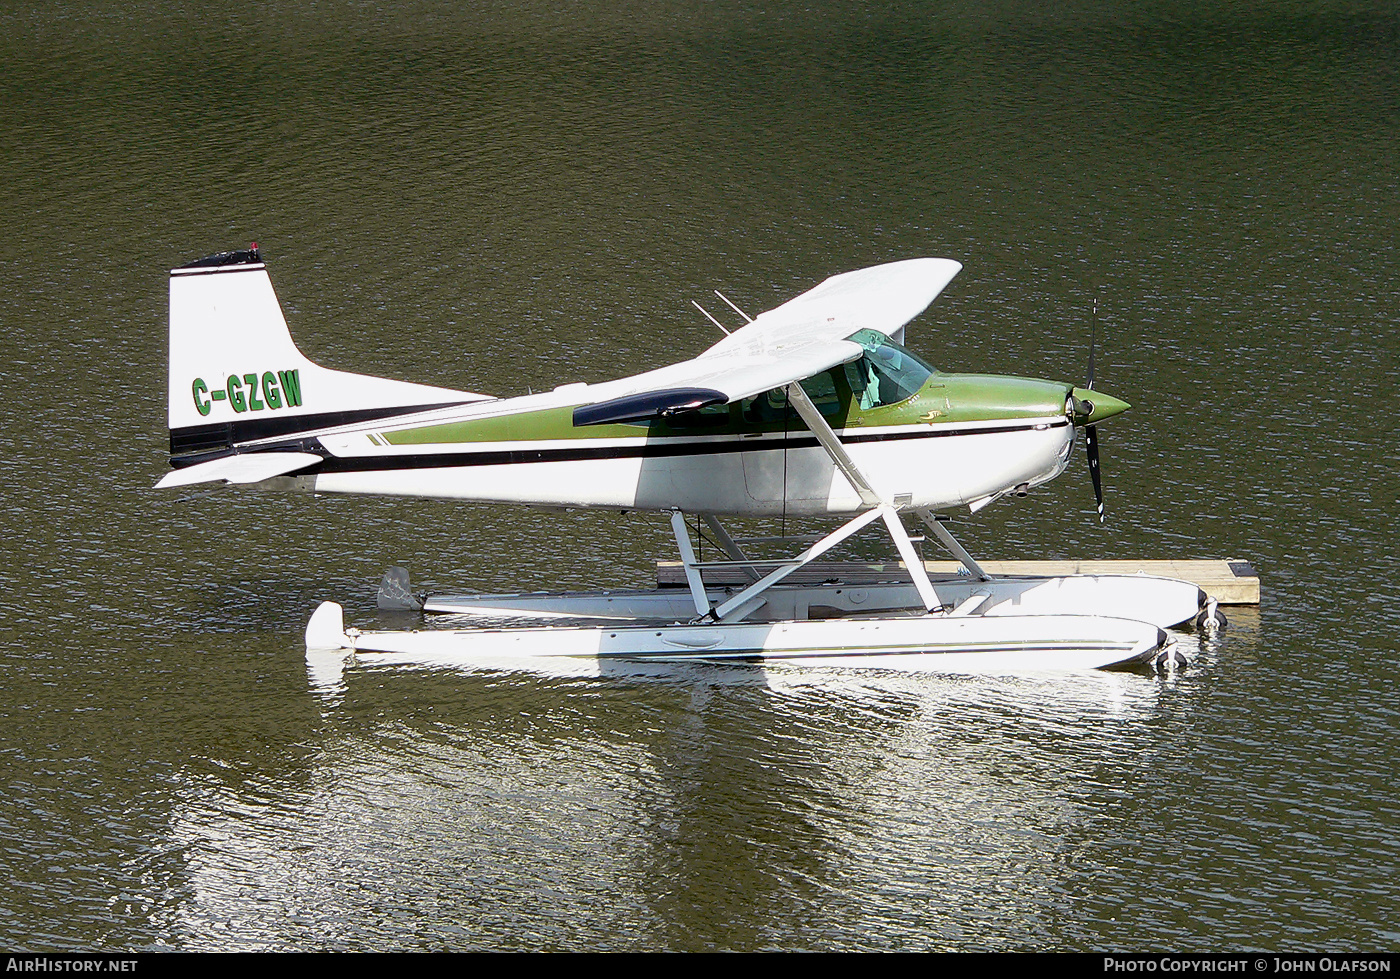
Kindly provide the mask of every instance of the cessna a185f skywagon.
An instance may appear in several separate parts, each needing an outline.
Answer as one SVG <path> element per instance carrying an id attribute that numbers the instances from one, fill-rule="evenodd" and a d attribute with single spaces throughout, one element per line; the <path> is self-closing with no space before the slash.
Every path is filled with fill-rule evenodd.
<path id="1" fill-rule="evenodd" d="M 367 633 L 344 630 L 340 606 L 324 602 L 307 626 L 307 647 L 469 662 L 540 656 L 813 664 L 965 672 L 1090 668 L 1149 661 L 1168 643 L 1163 629 L 1195 617 L 1206 598 L 1193 583 L 1143 576 L 992 577 L 951 535 L 936 511 L 1023 493 L 1063 472 L 1082 429 L 1102 517 L 1095 426 L 1129 406 L 1092 388 L 1092 353 L 1088 385 L 938 371 L 902 345 L 906 324 L 927 307 L 962 267 L 953 260 L 918 258 L 841 274 L 752 319 L 691 360 L 621 379 L 507 399 L 326 369 L 306 359 L 293 342 L 256 246 L 192 262 L 171 272 L 169 414 L 172 467 L 159 488 L 215 481 L 278 489 L 669 513 L 688 588 L 563 594 L 440 596 L 423 602 L 408 594 L 406 579 L 387 578 L 415 608 L 482 615 L 596 621 L 570 625 Z M 902 579 L 864 584 L 793 584 L 785 579 L 876 521 L 884 526 L 903 561 Z M 781 515 L 838 518 L 842 525 L 788 560 L 755 560 L 727 532 L 720 517 Z M 904 523 L 915 519 L 962 563 L 965 574 L 931 578 Z M 685 514 L 701 518 L 727 557 L 723 563 L 698 561 Z M 742 571 L 744 584 L 719 587 L 703 579 L 720 564 Z"/>

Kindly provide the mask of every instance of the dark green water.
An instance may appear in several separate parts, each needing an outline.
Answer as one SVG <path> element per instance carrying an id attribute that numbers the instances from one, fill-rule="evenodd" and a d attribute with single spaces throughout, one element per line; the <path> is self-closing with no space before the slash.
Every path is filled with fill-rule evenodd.
<path id="1" fill-rule="evenodd" d="M 12 5 L 0 11 L 0 453 L 8 474 L 0 501 L 0 717 L 0 945 L 30 949 L 1397 949 L 1396 582 L 1400 281 L 1400 13 L 1383 3 L 815 4 L 248 3 L 230 7 L 151 1 Z M 422 585 L 502 588 L 646 582 L 667 541 L 661 517 L 526 512 L 425 502 L 152 492 L 165 467 L 166 273 L 174 264 L 258 240 L 300 345 L 328 366 L 501 394 L 632 373 L 699 352 L 716 333 L 689 305 L 717 288 L 753 310 L 772 306 L 835 272 L 923 254 L 958 259 L 966 269 L 910 333 L 912 347 L 941 367 L 1081 380 L 1097 300 L 1100 385 L 1135 405 L 1102 431 L 1110 523 L 1098 526 L 1083 463 L 1033 496 L 962 520 L 959 534 L 983 557 L 1244 557 L 1261 569 L 1265 600 L 1179 674 L 1001 680 L 700 672 L 654 681 L 410 670 L 355 671 L 329 693 L 308 682 L 300 632 L 317 600 L 335 597 L 364 625 L 382 569 L 402 562 Z"/>

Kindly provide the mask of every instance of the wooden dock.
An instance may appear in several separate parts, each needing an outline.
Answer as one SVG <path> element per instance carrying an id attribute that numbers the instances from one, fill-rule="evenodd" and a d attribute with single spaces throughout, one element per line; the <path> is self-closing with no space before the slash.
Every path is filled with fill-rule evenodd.
<path id="1" fill-rule="evenodd" d="M 980 561 L 981 566 L 992 575 L 1058 576 L 1076 574 L 1144 574 L 1193 582 L 1222 605 L 1258 605 L 1260 601 L 1260 584 L 1257 572 L 1247 560 L 1201 560 Z M 902 563 L 871 564 L 855 562 L 814 562 L 790 575 L 785 581 L 792 584 L 810 584 L 834 581 L 855 584 L 909 579 Z M 706 584 L 725 586 L 749 584 L 750 580 L 740 567 L 705 567 L 701 573 Z M 666 561 L 657 563 L 657 580 L 660 587 L 684 587 L 686 582 L 680 562 Z M 929 575 L 955 575 L 961 566 L 953 561 L 926 561 Z"/>

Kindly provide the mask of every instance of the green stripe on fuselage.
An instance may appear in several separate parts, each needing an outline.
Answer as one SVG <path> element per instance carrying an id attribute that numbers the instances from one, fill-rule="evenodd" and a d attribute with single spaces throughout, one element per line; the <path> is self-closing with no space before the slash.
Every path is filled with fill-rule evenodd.
<path id="1" fill-rule="evenodd" d="M 506 442 L 603 438 L 639 438 L 648 435 L 648 426 L 644 423 L 622 424 L 576 427 L 572 423 L 573 406 L 567 406 L 431 425 L 381 433 L 383 438 L 392 445 L 449 444 L 483 442 Z"/>
<path id="2" fill-rule="evenodd" d="M 704 436 L 730 436 L 800 430 L 805 427 L 793 411 L 784 411 L 781 400 L 764 395 L 738 403 L 685 413 L 671 418 L 623 424 L 573 426 L 573 405 L 382 432 L 381 437 L 391 445 L 446 444 L 605 439 L 657 439 Z M 843 381 L 837 385 L 837 400 L 817 404 L 835 430 L 974 422 L 1062 415 L 1072 385 L 1018 377 L 935 373 L 912 398 L 889 405 L 861 409 Z"/>

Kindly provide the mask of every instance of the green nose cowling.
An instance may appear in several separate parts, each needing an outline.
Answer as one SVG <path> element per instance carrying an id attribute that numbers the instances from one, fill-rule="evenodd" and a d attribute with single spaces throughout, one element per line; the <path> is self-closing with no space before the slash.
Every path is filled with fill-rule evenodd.
<path id="1" fill-rule="evenodd" d="M 1094 425 L 1106 419 L 1125 411 L 1131 406 L 1127 403 L 1103 392 L 1085 388 L 1074 387 L 1072 393 L 1075 404 L 1073 421 L 1075 425 Z M 1085 402 L 1091 405 L 1091 409 L 1086 413 L 1080 409 Z"/>

